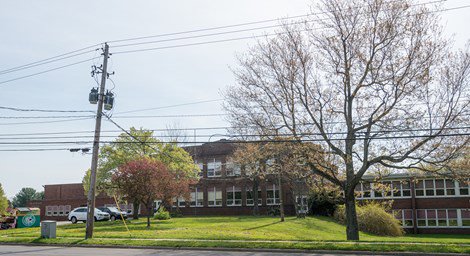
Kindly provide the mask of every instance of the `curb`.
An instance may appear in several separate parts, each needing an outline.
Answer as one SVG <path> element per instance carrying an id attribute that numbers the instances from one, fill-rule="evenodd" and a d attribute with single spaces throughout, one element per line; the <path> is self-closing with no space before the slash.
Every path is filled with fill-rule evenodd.
<path id="1" fill-rule="evenodd" d="M 34 246 L 51 247 L 64 247 L 71 248 L 75 247 L 82 248 L 98 248 L 121 249 L 142 249 L 165 250 L 172 250 L 176 251 L 180 250 L 189 251 L 204 251 L 237 252 L 255 252 L 288 253 L 308 253 L 331 254 L 336 254 L 343 255 L 347 254 L 360 255 L 373 255 L 382 254 L 380 255 L 409 256 L 417 255 L 424 256 L 459 256 L 470 255 L 470 254 L 450 253 L 436 253 L 414 252 L 392 252 L 370 251 L 356 251 L 334 250 L 311 250 L 289 249 L 249 248 L 245 248 L 201 247 L 170 247 L 148 246 L 104 245 L 82 244 L 76 244 L 72 245 L 68 244 L 50 244 L 28 243 L 16 243 L 0 242 L 0 245 L 14 246 L 15 245 L 36 247 Z"/>

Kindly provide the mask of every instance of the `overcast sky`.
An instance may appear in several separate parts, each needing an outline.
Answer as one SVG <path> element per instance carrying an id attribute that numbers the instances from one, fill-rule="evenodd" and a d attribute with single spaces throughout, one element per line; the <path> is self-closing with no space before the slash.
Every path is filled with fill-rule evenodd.
<path id="1" fill-rule="evenodd" d="M 190 1 L 63 1 L 57 0 L 29 1 L 3 1 L 0 10 L 0 71 L 40 60 L 106 41 L 191 30 L 306 14 L 312 2 L 304 0 L 284 0 Z M 141 109 L 162 107 L 201 101 L 213 101 L 205 103 L 130 113 L 125 115 L 222 114 L 220 91 L 235 81 L 229 67 L 235 64 L 235 54 L 243 52 L 253 39 L 211 44 L 114 55 L 110 59 L 110 71 L 116 72 L 112 78 L 115 83 L 116 103 L 114 110 L 115 121 L 127 129 L 132 126 L 158 130 L 174 124 L 182 128 L 207 127 L 220 127 L 228 125 L 221 116 L 164 118 L 119 118 L 119 112 Z M 0 106 L 33 109 L 96 110 L 96 106 L 88 103 L 88 92 L 96 84 L 90 75 L 92 60 L 81 64 L 0 85 Z M 31 187 L 42 191 L 42 185 L 49 184 L 81 182 L 84 171 L 90 166 L 91 156 L 65 151 L 21 152 L 0 152 L 0 181 L 10 199 L 23 187 Z M 0 141 L 30 142 L 35 140 L 14 140 L 14 137 L 26 137 L 6 134 L 83 131 L 93 131 L 94 119 L 64 122 L 23 124 L 27 122 L 50 121 L 55 119 L 0 119 Z M 470 37 L 470 8 L 442 13 L 442 20 L 448 36 L 454 36 L 457 47 L 462 47 Z M 0 75 L 0 82 L 35 73 L 95 57 L 99 54 L 91 52 L 72 58 L 20 71 Z M 224 39 L 262 34 L 262 30 L 241 33 L 139 46 L 137 48 L 157 47 Z M 82 147 L 90 145 L 0 145 L 0 150 L 8 149 Z M 26 113 L 4 110 L 0 110 L 0 116 L 22 116 L 73 115 L 69 113 Z M 469 5 L 469 0 L 448 0 L 442 8 Z M 103 121 L 103 130 L 117 130 L 113 124 Z M 208 135 L 225 132 L 223 130 L 196 131 Z M 274 24 L 268 23 L 257 25 L 220 30 L 225 31 Z M 195 35 L 219 31 L 209 31 L 178 36 Z M 90 141 L 90 138 L 75 138 L 74 141 Z M 111 53 L 125 49 L 113 48 L 111 43 Z M 113 84 L 108 81 L 107 87 L 112 88 Z"/>

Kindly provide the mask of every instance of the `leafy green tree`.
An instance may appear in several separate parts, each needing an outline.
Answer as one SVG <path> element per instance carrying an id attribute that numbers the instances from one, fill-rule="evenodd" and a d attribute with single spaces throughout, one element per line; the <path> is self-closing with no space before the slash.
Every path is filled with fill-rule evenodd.
<path id="1" fill-rule="evenodd" d="M 42 200 L 44 197 L 44 192 L 37 192 L 34 188 L 26 187 L 20 190 L 15 196 L 12 201 L 13 208 L 14 207 L 25 207 L 29 201 L 34 200 Z"/>
<path id="2" fill-rule="evenodd" d="M 108 145 L 103 146 L 100 151 L 96 180 L 97 188 L 97 193 L 104 192 L 115 195 L 119 192 L 113 187 L 111 179 L 117 168 L 131 161 L 145 157 L 149 157 L 161 162 L 172 172 L 177 172 L 180 177 L 192 178 L 197 179 L 197 174 L 200 170 L 191 157 L 185 150 L 179 147 L 174 143 L 164 143 L 155 138 L 152 131 L 140 128 L 138 129 L 131 127 L 129 133 L 123 133 L 114 141 Z M 83 179 L 83 184 L 86 194 L 88 193 L 89 185 L 90 170 L 87 170 Z M 138 206 L 138 202 L 134 199 L 134 218 L 137 218 Z"/>
<path id="3" fill-rule="evenodd" d="M 6 213 L 6 209 L 7 209 L 9 205 L 7 197 L 6 197 L 3 189 L 1 183 L 0 185 L 0 215 Z"/>

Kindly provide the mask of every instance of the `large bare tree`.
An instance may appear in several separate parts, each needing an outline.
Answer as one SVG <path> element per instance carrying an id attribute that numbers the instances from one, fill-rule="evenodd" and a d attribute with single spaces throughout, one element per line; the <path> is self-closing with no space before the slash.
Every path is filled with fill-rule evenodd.
<path id="1" fill-rule="evenodd" d="M 316 161 L 305 162 L 313 172 L 340 187 L 344 192 L 347 217 L 347 240 L 359 240 L 359 235 L 356 214 L 354 189 L 365 173 L 377 169 L 416 169 L 424 171 L 447 171 L 448 162 L 458 157 L 458 153 L 469 141 L 468 128 L 461 128 L 469 124 L 470 100 L 469 90 L 470 56 L 467 48 L 462 51 L 454 51 L 452 42 L 443 36 L 443 29 L 439 22 L 439 8 L 410 0 L 323 0 L 318 7 L 320 11 L 302 24 L 294 23 L 284 25 L 282 30 L 274 37 L 267 36 L 239 57 L 239 66 L 233 70 L 238 83 L 227 90 L 225 107 L 229 114 L 229 120 L 237 133 L 258 135 L 262 138 L 273 138 L 277 136 L 293 136 L 296 142 L 312 141 L 322 146 L 328 155 L 329 166 L 322 166 Z"/>

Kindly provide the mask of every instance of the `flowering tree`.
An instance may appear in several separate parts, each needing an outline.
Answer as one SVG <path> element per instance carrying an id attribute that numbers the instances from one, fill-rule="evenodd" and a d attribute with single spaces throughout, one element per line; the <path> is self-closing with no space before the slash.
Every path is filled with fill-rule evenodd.
<path id="1" fill-rule="evenodd" d="M 172 198 L 184 194 L 187 198 L 189 194 L 189 186 L 192 180 L 187 178 L 180 173 L 171 171 L 167 166 L 160 161 L 147 157 L 143 157 L 138 159 L 127 162 L 118 167 L 117 171 L 115 171 L 112 177 L 112 181 L 116 186 L 118 192 L 127 197 L 131 198 L 145 206 L 147 213 L 147 228 L 150 228 L 150 218 L 153 213 L 153 204 L 155 200 L 159 199 L 166 202 L 171 201 Z"/>

